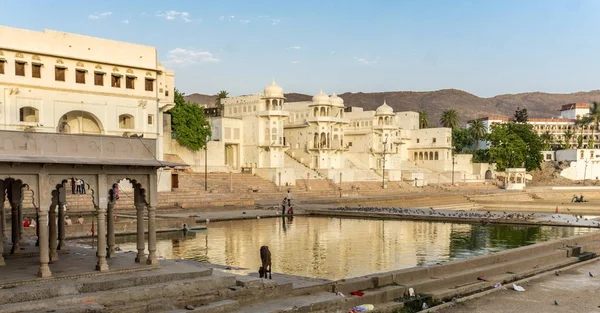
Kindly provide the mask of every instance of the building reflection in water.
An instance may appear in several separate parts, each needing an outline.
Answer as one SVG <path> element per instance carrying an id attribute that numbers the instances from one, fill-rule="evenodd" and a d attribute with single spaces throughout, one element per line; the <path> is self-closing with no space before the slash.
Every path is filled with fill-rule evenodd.
<path id="1" fill-rule="evenodd" d="M 273 271 L 289 274 L 330 279 L 339 279 L 371 273 L 431 264 L 504 250 L 543 241 L 580 234 L 593 231 L 587 228 L 510 226 L 502 225 L 481 225 L 391 220 L 369 220 L 317 217 L 296 217 L 295 219 L 281 218 L 219 222 L 210 223 L 208 230 L 198 232 L 191 236 L 168 240 L 159 240 L 157 244 L 157 255 L 169 258 L 180 258 L 258 270 L 260 263 L 259 249 L 263 245 L 269 246 L 272 256 Z M 135 250 L 135 242 L 120 245 L 123 250 Z"/>

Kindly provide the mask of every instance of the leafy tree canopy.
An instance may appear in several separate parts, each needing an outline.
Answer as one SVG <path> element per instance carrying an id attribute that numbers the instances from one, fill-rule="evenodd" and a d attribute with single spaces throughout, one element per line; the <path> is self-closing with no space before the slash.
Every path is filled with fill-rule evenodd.
<path id="1" fill-rule="evenodd" d="M 460 153 L 471 147 L 475 142 L 475 141 L 470 130 L 463 128 L 453 128 L 452 131 L 452 142 L 454 153 Z"/>
<path id="2" fill-rule="evenodd" d="M 457 111 L 453 109 L 443 110 L 441 117 L 440 118 L 440 124 L 444 127 L 450 128 L 454 129 L 458 127 L 458 120 L 459 120 Z"/>
<path id="3" fill-rule="evenodd" d="M 514 121 L 518 123 L 527 123 L 528 121 L 528 113 L 526 108 L 521 109 L 518 107 L 514 115 Z"/>
<path id="4" fill-rule="evenodd" d="M 491 159 L 490 156 L 489 149 L 478 149 L 473 153 L 473 157 L 472 162 L 475 163 L 491 163 Z"/>
<path id="5" fill-rule="evenodd" d="M 422 110 L 418 112 L 419 114 L 419 129 L 428 128 L 428 114 L 426 111 Z"/>
<path id="6" fill-rule="evenodd" d="M 170 110 L 172 121 L 172 130 L 177 141 L 181 145 L 188 148 L 193 151 L 197 151 L 205 147 L 207 142 L 207 137 L 211 136 L 211 129 L 209 123 L 205 118 L 203 108 L 184 100 L 184 94 L 176 89 L 175 92 L 175 107 Z"/>
<path id="7" fill-rule="evenodd" d="M 543 160 L 541 152 L 543 148 L 543 143 L 539 135 L 533 130 L 533 126 L 528 124 L 523 124 L 510 122 L 493 126 L 492 131 L 488 136 L 488 140 L 491 145 L 489 152 L 491 160 L 497 164 L 497 169 L 502 171 L 507 168 L 522 167 L 522 164 L 528 170 L 539 168 Z"/>

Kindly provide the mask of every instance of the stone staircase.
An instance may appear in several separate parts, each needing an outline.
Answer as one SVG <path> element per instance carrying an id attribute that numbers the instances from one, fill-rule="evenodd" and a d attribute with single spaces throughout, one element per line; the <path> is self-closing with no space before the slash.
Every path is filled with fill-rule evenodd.
<path id="1" fill-rule="evenodd" d="M 354 181 L 382 181 L 382 176 L 372 170 L 361 162 L 356 158 L 350 154 L 345 154 L 345 168 L 352 170 L 354 174 Z"/>
<path id="2" fill-rule="evenodd" d="M 294 173 L 297 180 L 300 179 L 306 179 L 308 176 L 311 179 L 326 179 L 320 173 L 310 168 L 306 165 L 290 155 L 286 152 L 284 156 L 284 163 L 286 167 L 290 167 L 294 169 Z"/>
<path id="3" fill-rule="evenodd" d="M 402 172 L 416 172 L 423 173 L 424 177 L 428 185 L 447 184 L 451 184 L 451 177 L 448 177 L 447 173 L 437 173 L 432 171 L 428 169 L 419 167 L 408 161 L 404 161 L 401 166 Z M 455 181 L 457 181 L 458 175 L 455 171 Z"/>

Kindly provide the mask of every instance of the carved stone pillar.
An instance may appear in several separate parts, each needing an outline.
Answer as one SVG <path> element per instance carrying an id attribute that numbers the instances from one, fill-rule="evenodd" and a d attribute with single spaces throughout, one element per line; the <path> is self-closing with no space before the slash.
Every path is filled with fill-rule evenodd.
<path id="1" fill-rule="evenodd" d="M 35 246 L 39 246 L 39 227 L 36 227 L 36 237 L 37 237 Z M 39 215 L 39 209 L 36 209 L 36 225 L 38 225 L 40 224 Z"/>
<path id="2" fill-rule="evenodd" d="M 58 250 L 64 251 L 67 250 L 66 242 L 65 238 L 66 238 L 65 212 L 66 196 L 66 191 L 64 186 L 60 186 L 58 190 L 58 237 L 59 239 Z"/>
<path id="3" fill-rule="evenodd" d="M 104 271 L 108 271 L 109 269 L 106 258 L 106 215 L 106 210 L 100 207 L 97 211 L 98 215 L 98 248 L 97 253 L 98 261 L 96 266 L 96 270 L 103 272 Z"/>
<path id="4" fill-rule="evenodd" d="M 2 205 L 0 210 L 0 214 L 1 220 L 0 222 L 2 229 L 5 231 L 1 234 L 0 234 L 2 237 L 2 239 L 8 239 L 8 237 L 6 234 L 7 229 L 6 218 L 6 211 L 4 205 L 4 200 L 0 200 L 2 201 Z M 4 199 L 4 197 L 1 198 Z"/>
<path id="5" fill-rule="evenodd" d="M 49 257 L 51 263 L 59 259 L 57 252 L 57 244 L 58 236 L 57 232 L 56 209 L 57 205 L 52 203 L 49 213 L 48 217 L 49 235 Z"/>
<path id="6" fill-rule="evenodd" d="M 155 223 L 156 215 L 156 208 L 148 205 L 148 249 L 149 253 L 147 261 L 147 265 L 158 265 L 158 260 L 156 254 L 156 227 Z"/>
<path id="7" fill-rule="evenodd" d="M 116 202 L 112 201 L 108 202 L 107 211 L 107 241 L 108 245 L 107 252 L 107 258 L 111 258 L 115 256 L 116 255 L 115 248 L 115 242 L 114 219 L 114 211 L 115 203 Z"/>
<path id="8" fill-rule="evenodd" d="M 39 234 L 40 268 L 37 276 L 44 277 L 50 277 L 52 274 L 48 265 L 49 261 L 49 251 L 48 228 L 48 209 L 41 208 L 39 214 L 39 222 L 37 226 L 39 229 Z"/>
<path id="9" fill-rule="evenodd" d="M 11 235 L 12 243 L 11 254 L 17 254 L 21 252 L 19 240 L 19 236 L 20 228 L 19 224 L 22 223 L 18 218 L 19 214 L 18 213 L 18 206 L 19 206 L 18 202 L 11 202 Z"/>
<path id="10" fill-rule="evenodd" d="M 0 266 L 4 266 L 5 262 L 3 258 L 4 235 L 5 231 L 5 224 L 6 223 L 2 222 L 0 224 Z M 0 200 L 0 220 L 1 218 L 4 222 L 5 217 L 4 210 L 4 197 L 2 196 Z"/>
<path id="11" fill-rule="evenodd" d="M 136 204 L 137 216 L 137 255 L 135 259 L 135 263 L 143 263 L 146 261 L 145 250 L 144 226 L 144 214 L 145 204 Z"/>
<path id="12" fill-rule="evenodd" d="M 58 248 L 56 249 L 63 251 L 67 250 L 66 244 L 65 219 L 65 208 L 64 203 L 59 202 L 58 207 L 58 237 L 59 241 Z"/>
<path id="13" fill-rule="evenodd" d="M 0 242 L 4 242 L 5 238 L 6 238 L 5 233 L 7 229 L 6 224 L 6 219 L 5 210 L 4 206 L 5 198 L 4 192 L 0 192 L 0 230 L 2 230 L 0 233 Z M 0 190 L 2 187 L 1 182 L 0 184 Z"/>
<path id="14" fill-rule="evenodd" d="M 23 207 L 22 203 L 23 199 L 22 196 L 19 200 L 19 203 L 17 208 L 18 212 L 19 228 L 19 234 L 18 238 L 19 240 L 19 244 L 25 246 L 24 238 L 23 234 L 24 234 L 23 212 L 22 212 Z"/>

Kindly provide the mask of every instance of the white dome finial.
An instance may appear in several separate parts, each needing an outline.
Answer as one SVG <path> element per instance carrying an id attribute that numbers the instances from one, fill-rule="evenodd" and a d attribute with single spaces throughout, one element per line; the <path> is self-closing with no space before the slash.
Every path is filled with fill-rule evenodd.
<path id="1" fill-rule="evenodd" d="M 264 95 L 267 97 L 283 98 L 283 89 L 276 84 L 273 76 L 273 79 L 272 84 L 271 84 L 264 89 Z"/>

